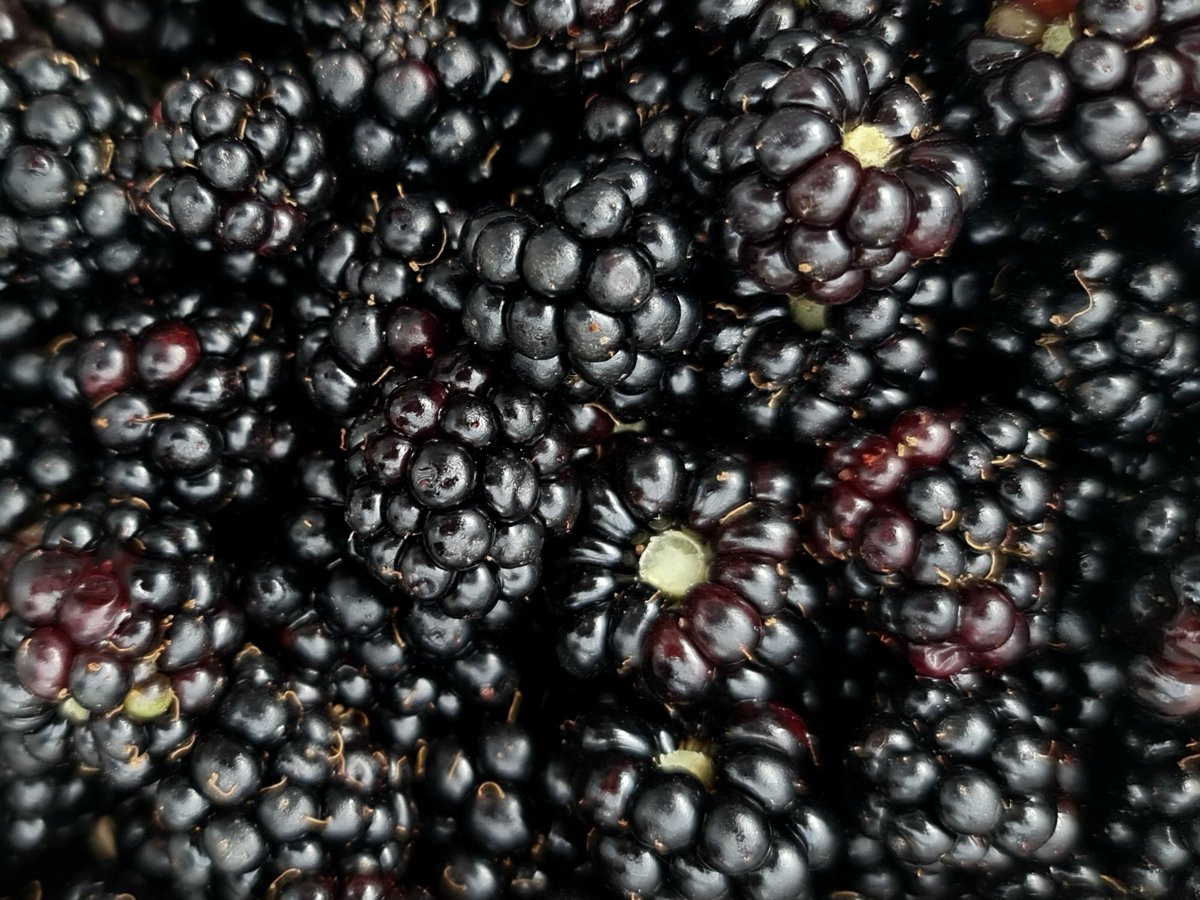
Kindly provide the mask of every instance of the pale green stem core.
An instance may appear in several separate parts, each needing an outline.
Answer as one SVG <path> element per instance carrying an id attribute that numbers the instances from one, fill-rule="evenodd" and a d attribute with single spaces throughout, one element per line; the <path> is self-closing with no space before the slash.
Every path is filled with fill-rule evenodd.
<path id="1" fill-rule="evenodd" d="M 828 307 L 824 304 L 818 303 L 805 296 L 793 294 L 788 296 L 789 309 L 793 320 L 799 327 L 806 331 L 815 333 L 823 331 L 826 325 Z"/>
<path id="2" fill-rule="evenodd" d="M 72 697 L 69 696 L 62 700 L 59 706 L 59 712 L 62 717 L 72 722 L 77 723 L 86 722 L 90 716 L 89 712 L 83 707 Z"/>
<path id="3" fill-rule="evenodd" d="M 1043 51 L 1061 57 L 1075 40 L 1077 36 L 1074 28 L 1069 20 L 1059 20 L 1046 28 L 1039 47 Z"/>
<path id="4" fill-rule="evenodd" d="M 632 422 L 624 422 L 614 418 L 614 423 L 612 433 L 616 434 L 625 433 L 640 433 L 645 432 L 647 428 L 647 424 L 645 420 L 640 420 Z"/>
<path id="5" fill-rule="evenodd" d="M 864 168 L 881 167 L 887 164 L 895 150 L 895 143 L 877 125 L 861 124 L 850 128 L 843 133 L 842 148 L 855 157 Z"/>
<path id="6" fill-rule="evenodd" d="M 133 686 L 124 699 L 123 710 L 134 721 L 149 722 L 166 714 L 172 707 L 175 697 L 169 681 L 165 676 L 156 676 Z"/>
<path id="7" fill-rule="evenodd" d="M 709 549 L 697 535 L 684 529 L 672 529 L 655 535 L 650 538 L 639 560 L 639 578 L 672 599 L 681 599 L 693 586 L 707 580 L 711 556 Z"/>
<path id="8" fill-rule="evenodd" d="M 709 792 L 715 788 L 715 768 L 711 758 L 703 752 L 691 749 L 680 748 L 665 754 L 660 755 L 657 759 L 657 765 L 660 771 L 689 774 L 696 778 Z"/>
<path id="9" fill-rule="evenodd" d="M 988 19 L 985 28 L 989 34 L 1018 41 L 1056 56 L 1061 56 L 1078 36 L 1072 17 L 1053 20 L 1048 20 L 1038 15 L 1035 11 L 1020 3 L 1002 3 L 995 7 Z"/>

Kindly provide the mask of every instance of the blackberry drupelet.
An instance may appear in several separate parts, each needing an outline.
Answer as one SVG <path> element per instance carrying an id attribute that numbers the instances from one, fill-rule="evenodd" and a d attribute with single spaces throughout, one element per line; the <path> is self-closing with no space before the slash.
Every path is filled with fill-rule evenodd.
<path id="1" fill-rule="evenodd" d="M 177 768 L 159 781 L 119 817 L 120 852 L 150 879 L 204 898 L 263 898 L 276 878 L 286 873 L 343 876 L 404 875 L 416 823 L 409 787 L 411 776 L 408 761 L 372 740 L 365 716 L 339 707 L 303 710 L 273 661 L 251 646 L 239 656 L 234 683 L 219 710 L 219 717 L 179 759 Z"/>
<path id="2" fill-rule="evenodd" d="M 1043 645 L 1050 639 L 1053 563 L 1059 545 L 1055 483 L 1047 471 L 1048 442 L 1029 418 L 1001 409 L 985 407 L 968 412 L 916 408 L 900 414 L 886 434 L 850 430 L 829 444 L 817 499 L 806 507 L 806 536 L 811 551 L 820 559 L 835 563 L 838 589 L 905 652 L 919 674 L 946 677 L 972 667 L 1000 669 L 1019 661 L 1029 645 Z"/>
<path id="3" fill-rule="evenodd" d="M 124 303 L 82 314 L 73 335 L 60 337 L 49 349 L 48 379 L 57 403 L 91 409 L 91 431 L 100 448 L 105 488 L 110 495 L 215 512 L 230 505 L 245 510 L 266 499 L 274 468 L 291 457 L 296 449 L 298 427 L 290 413 L 297 399 L 285 329 L 269 305 L 211 285 L 202 289 L 163 292 L 150 298 L 129 297 Z"/>
<path id="4" fill-rule="evenodd" d="M 754 438 L 788 438 L 804 445 L 830 439 L 852 424 L 882 423 L 930 395 L 937 381 L 935 335 L 936 321 L 919 305 L 927 291 L 913 304 L 908 303 L 914 288 L 920 288 L 918 274 L 913 271 L 892 288 L 868 291 L 846 304 L 826 306 L 797 295 L 787 298 L 764 295 L 709 305 L 698 356 L 704 367 L 710 394 L 725 405 Z"/>
<path id="5" fill-rule="evenodd" d="M 298 292 L 292 308 L 302 330 L 296 361 L 305 391 L 318 410 L 345 422 L 368 408 L 377 382 L 393 366 L 414 373 L 426 367 L 448 341 L 447 327 L 434 312 L 442 292 L 458 293 L 465 276 L 457 266 L 438 263 L 456 250 L 463 217 L 440 195 L 406 194 L 373 203 L 361 226 L 332 222 L 310 235 L 305 252 L 307 268 L 316 287 Z"/>
<path id="6" fill-rule="evenodd" d="M 983 32 L 973 36 L 966 46 L 966 65 L 973 77 L 988 130 L 1001 137 L 1009 137 L 1018 145 L 1025 168 L 1050 187 L 1064 191 L 1095 177 L 1122 188 L 1152 186 L 1172 156 L 1195 157 L 1197 140 L 1196 95 L 1188 74 L 1200 58 L 1193 28 L 1200 14 L 1188 4 L 1146 4 L 1123 0 L 1000 0 L 994 3 Z"/>
<path id="7" fill-rule="evenodd" d="M 557 391 L 575 400 L 599 399 L 619 415 L 638 417 L 661 402 L 663 387 L 696 339 L 700 326 L 700 306 L 684 287 L 692 255 L 691 237 L 671 213 L 657 209 L 660 181 L 646 165 L 635 160 L 617 159 L 590 169 L 570 162 L 550 169 L 541 180 L 539 209 L 486 210 L 473 216 L 463 228 L 462 259 L 478 280 L 465 297 L 448 292 L 442 299 L 449 312 L 461 315 L 463 329 L 483 350 L 504 355 L 515 372 L 538 391 Z"/>
<path id="8" fill-rule="evenodd" d="M 697 178 L 722 197 L 723 214 L 713 224 L 713 236 L 722 259 L 735 271 L 744 271 L 760 289 L 775 293 L 800 292 L 819 302 L 846 302 L 866 288 L 892 285 L 918 261 L 946 253 L 961 227 L 964 213 L 977 203 L 983 191 L 984 173 L 971 151 L 956 138 L 938 132 L 926 102 L 912 86 L 896 79 L 894 52 L 879 40 L 852 38 L 833 44 L 810 31 L 782 31 L 768 42 L 761 57 L 740 67 L 727 81 L 721 96 L 722 111 L 699 119 L 685 138 L 687 159 Z"/>
<path id="9" fill-rule="evenodd" d="M 368 0 L 340 5 L 340 21 L 328 45 L 313 55 L 310 68 L 321 114 L 329 123 L 329 133 L 345 135 L 337 148 L 346 164 L 341 168 L 352 178 L 363 174 L 426 180 L 432 173 L 450 179 L 485 175 L 501 136 L 497 116 L 503 111 L 502 86 L 512 77 L 503 47 L 482 34 L 486 5 L 472 0 L 439 6 L 410 0 Z"/>
<path id="10" fill-rule="evenodd" d="M 721 898 L 788 900 L 815 897 L 814 878 L 832 866 L 839 854 L 840 831 L 821 806 L 814 741 L 801 717 L 780 705 L 743 702 L 696 725 L 668 718 L 661 713 L 602 703 L 595 703 L 565 726 L 564 748 L 574 767 L 574 809 L 590 830 L 589 847 L 596 876 L 611 897 L 640 896 L 669 900 Z"/>
<path id="11" fill-rule="evenodd" d="M 851 748 L 853 783 L 861 794 L 850 801 L 856 814 L 847 853 L 862 891 L 871 898 L 988 896 L 997 880 L 1046 874 L 1073 865 L 1087 866 L 1078 807 L 1086 783 L 1076 748 L 1040 716 L 1035 697 L 1016 679 L 969 676 L 949 680 L 918 678 L 914 685 L 886 698 Z"/>
<path id="12" fill-rule="evenodd" d="M 716 452 L 696 453 L 667 439 L 639 438 L 608 448 L 601 470 L 588 473 L 581 524 L 559 563 L 559 578 L 547 598 L 563 620 L 557 646 L 560 665 L 579 677 L 632 674 L 641 690 L 670 703 L 695 703 L 723 696 L 735 699 L 767 699 L 800 694 L 806 674 L 818 666 L 819 637 L 809 617 L 824 599 L 821 575 L 807 570 L 800 549 L 800 531 L 794 519 L 797 499 L 795 477 L 784 466 Z"/>
<path id="13" fill-rule="evenodd" d="M 357 421 L 345 436 L 351 480 L 345 516 L 354 533 L 353 547 L 374 576 L 415 602 L 435 601 L 444 613 L 454 617 L 480 618 L 499 604 L 510 605 L 525 600 L 541 581 L 543 544 L 549 537 L 569 532 L 577 519 L 581 497 L 572 459 L 578 447 L 567 423 L 544 398 L 524 386 L 507 380 L 471 350 L 460 350 L 438 356 L 427 376 L 392 375 L 379 386 L 377 404 Z"/>
<path id="14" fill-rule="evenodd" d="M 0 66 L 0 211 L 0 275 L 7 284 L 29 284 L 50 292 L 75 293 L 85 291 L 104 278 L 119 280 L 142 271 L 154 257 L 153 241 L 141 233 L 130 207 L 129 186 L 135 172 L 138 133 L 148 117 L 144 107 L 120 79 L 58 50 L 34 49 L 20 53 Z"/>
<path id="15" fill-rule="evenodd" d="M 316 121 L 317 102 L 307 78 L 283 63 L 261 63 L 242 57 L 229 62 L 207 65 L 167 84 L 143 134 L 138 162 L 137 198 L 144 220 L 198 248 L 252 253 L 265 256 L 291 253 L 311 221 L 327 212 L 334 190 L 334 173 L 327 160 L 324 134 Z"/>

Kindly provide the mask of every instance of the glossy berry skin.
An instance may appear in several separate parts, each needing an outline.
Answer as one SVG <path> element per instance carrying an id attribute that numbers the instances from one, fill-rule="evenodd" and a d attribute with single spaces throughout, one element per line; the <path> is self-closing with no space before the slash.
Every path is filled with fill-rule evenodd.
<path id="1" fill-rule="evenodd" d="M 965 212 L 977 203 L 983 192 L 984 175 L 972 152 L 956 139 L 936 132 L 931 111 L 913 87 L 894 78 L 892 51 L 883 43 L 866 39 L 828 44 L 816 33 L 796 30 L 780 32 L 768 42 L 761 59 L 746 64 L 729 78 L 722 91 L 721 111 L 692 124 L 686 139 L 687 162 L 698 177 L 709 181 L 724 210 L 712 227 L 723 259 L 769 293 L 798 293 L 818 302 L 846 302 L 868 287 L 890 286 L 916 262 L 946 253 L 960 230 Z"/>
<path id="2" fill-rule="evenodd" d="M 722 696 L 738 699 L 768 699 L 792 691 L 815 665 L 819 642 L 809 617 L 823 600 L 822 585 L 799 556 L 800 531 L 793 517 L 795 483 L 786 467 L 715 452 L 695 453 L 666 439 L 638 438 L 609 448 L 603 469 L 587 478 L 582 528 L 572 537 L 561 567 L 561 584 L 551 591 L 551 602 L 564 618 L 557 641 L 558 660 L 570 673 L 585 677 L 616 674 L 633 676 L 642 692 L 671 703 L 703 703 Z"/>
<path id="3" fill-rule="evenodd" d="M 1002 669 L 1019 661 L 1029 646 L 1047 642 L 1053 557 L 1059 544 L 1054 520 L 1055 486 L 1045 470 L 1047 443 L 1028 419 L 1008 411 L 986 408 L 964 414 L 919 408 L 903 412 L 885 435 L 851 431 L 829 444 L 819 499 L 807 508 L 807 540 L 814 555 L 836 564 L 842 589 L 887 634 L 895 638 L 919 674 L 945 678 L 969 668 Z"/>
<path id="4" fill-rule="evenodd" d="M 355 422 L 346 439 L 351 479 L 345 517 L 354 534 L 354 549 L 374 576 L 415 602 L 435 601 L 446 614 L 460 618 L 481 618 L 498 605 L 525 599 L 541 581 L 543 544 L 549 536 L 568 533 L 575 525 L 581 496 L 572 460 L 575 449 L 570 431 L 545 399 L 521 385 L 507 381 L 472 351 L 449 352 L 435 360 L 427 377 L 396 376 L 380 384 L 377 405 Z"/>
<path id="5" fill-rule="evenodd" d="M 149 266 L 154 258 L 153 242 L 138 230 L 127 191 L 136 159 L 138 134 L 148 113 L 126 87 L 99 70 L 66 54 L 43 49 L 33 49 L 18 54 L 0 67 L 0 150 L 5 160 L 0 177 L 0 274 L 8 284 L 27 283 L 54 293 L 76 294 L 107 279 L 120 280 Z"/>
<path id="6" fill-rule="evenodd" d="M 12 667 L 12 703 L 25 696 L 24 709 L 12 708 L 6 728 L 47 738 L 61 728 L 73 737 L 69 762 L 100 771 L 111 785 L 131 788 L 155 777 L 166 759 L 194 737 L 195 721 L 218 705 L 226 685 L 228 660 L 242 643 L 243 614 L 228 602 L 230 574 L 214 556 L 211 531 L 205 521 L 185 515 L 153 515 L 142 506 L 93 500 L 47 520 L 38 546 L 25 552 L 13 565 L 6 592 L 12 638 L 4 648 L 5 664 Z"/>
<path id="7" fill-rule="evenodd" d="M 578 401 L 600 399 L 617 414 L 633 418 L 653 410 L 662 400 L 663 386 L 696 339 L 700 325 L 699 303 L 680 283 L 690 269 L 691 239 L 676 218 L 655 208 L 661 184 L 649 167 L 639 161 L 616 159 L 594 169 L 568 162 L 546 172 L 539 187 L 540 203 L 527 209 L 487 210 L 474 215 L 464 227 L 461 248 L 463 264 L 478 279 L 465 296 L 450 294 L 442 300 L 449 313 L 460 317 L 464 333 L 486 351 L 503 355 L 521 379 L 540 391 L 555 391 Z"/>
<path id="8" fill-rule="evenodd" d="M 654 710 L 627 710 L 601 701 L 567 724 L 564 748 L 574 767 L 573 802 L 576 814 L 590 827 L 589 848 L 595 873 L 613 897 L 626 893 L 668 898 L 699 897 L 776 898 L 813 896 L 813 873 L 829 868 L 840 854 L 840 834 L 820 804 L 820 772 L 814 768 L 812 739 L 802 719 L 783 705 L 743 702 L 696 725 L 668 719 Z"/>
<path id="9" fill-rule="evenodd" d="M 95 481 L 97 475 L 94 464 L 80 448 L 82 436 L 72 419 L 51 408 L 30 408 L 12 407 L 0 421 L 0 536 L 9 537 L 36 521 L 49 503 L 69 501 L 81 498 Z"/>
<path id="10" fill-rule="evenodd" d="M 141 139 L 137 192 L 144 218 L 153 225 L 200 249 L 215 249 L 268 256 L 288 253 L 300 240 L 311 218 L 320 216 L 330 204 L 335 178 L 326 158 L 325 136 L 315 121 L 315 99 L 306 78 L 285 66 L 260 64 L 245 58 L 209 66 L 167 84 Z"/>
<path id="11" fill-rule="evenodd" d="M 1194 157 L 1194 139 L 1191 110 L 1195 95 L 1183 74 L 1194 67 L 1198 52 L 1191 29 L 1198 15 L 1192 8 L 1141 4 L 1128 0 L 1112 3 L 1083 0 L 1077 4 L 1031 4 L 1010 1 L 995 3 L 984 30 L 966 44 L 966 65 L 972 74 L 987 130 L 1016 143 L 1025 166 L 1041 182 L 1059 191 L 1074 188 L 1089 180 L 1100 180 L 1124 189 L 1152 185 L 1173 156 Z"/>
<path id="12" fill-rule="evenodd" d="M 949 681 L 925 678 L 885 701 L 850 748 L 857 825 L 849 840 L 849 858 L 857 874 L 858 888 L 871 897 L 890 898 L 916 895 L 933 897 L 988 896 L 995 880 L 1066 869 L 1084 860 L 1083 827 L 1077 806 L 1085 788 L 1084 772 L 1073 746 L 1040 718 L 1036 699 L 1020 681 L 972 676 Z"/>

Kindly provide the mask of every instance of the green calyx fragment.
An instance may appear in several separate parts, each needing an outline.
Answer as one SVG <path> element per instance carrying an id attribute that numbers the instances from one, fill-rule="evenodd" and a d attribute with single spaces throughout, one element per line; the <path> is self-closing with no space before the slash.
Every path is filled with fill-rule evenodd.
<path id="1" fill-rule="evenodd" d="M 157 675 L 131 687 L 124 700 L 122 709 L 133 721 L 144 722 L 152 721 L 166 714 L 173 706 L 175 698 L 169 679 L 161 675 Z"/>
<path id="2" fill-rule="evenodd" d="M 803 295 L 788 295 L 789 309 L 793 320 L 799 327 L 806 331 L 815 333 L 823 331 L 826 325 L 828 307 L 824 304 L 818 303 Z"/>
<path id="3" fill-rule="evenodd" d="M 1062 56 L 1076 39 L 1077 35 L 1069 20 L 1059 20 L 1047 27 L 1043 34 L 1039 48 L 1043 51 L 1058 56 Z"/>
<path id="4" fill-rule="evenodd" d="M 707 580 L 711 554 L 705 543 L 695 534 L 685 529 L 672 529 L 657 534 L 650 538 L 639 560 L 639 578 L 672 599 L 681 599 L 693 586 Z"/>
<path id="5" fill-rule="evenodd" d="M 79 723 L 86 722 L 90 716 L 89 712 L 72 697 L 68 696 L 59 703 L 59 714 L 65 719 L 74 723 Z"/>
<path id="6" fill-rule="evenodd" d="M 853 126 L 843 133 L 842 148 L 856 158 L 863 168 L 882 167 L 886 165 L 895 151 L 895 143 L 878 126 L 867 124 Z"/>
<path id="7" fill-rule="evenodd" d="M 657 765 L 660 771 L 690 774 L 698 780 L 709 792 L 715 788 L 715 769 L 712 759 L 704 752 L 692 749 L 680 748 L 659 756 L 657 760 Z"/>

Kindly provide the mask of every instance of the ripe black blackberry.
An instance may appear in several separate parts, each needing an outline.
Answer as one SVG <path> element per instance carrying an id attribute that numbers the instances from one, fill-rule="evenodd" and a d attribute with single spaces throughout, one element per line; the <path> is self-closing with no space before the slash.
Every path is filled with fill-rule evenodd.
<path id="1" fill-rule="evenodd" d="M 504 108 L 501 89 L 511 76 L 509 61 L 499 43 L 484 36 L 485 4 L 470 0 L 438 6 L 407 0 L 367 0 L 338 6 L 337 26 L 327 46 L 312 55 L 310 69 L 322 117 L 329 121 L 329 133 L 345 135 L 337 150 L 345 160 L 347 173 L 426 180 L 434 173 L 452 180 L 485 175 L 502 133 L 497 119 Z"/>
<path id="2" fill-rule="evenodd" d="M 438 263 L 456 249 L 463 218 L 441 195 L 407 194 L 373 203 L 362 224 L 328 223 L 310 236 L 305 249 L 306 267 L 316 287 L 298 292 L 293 308 L 302 330 L 297 356 L 298 371 L 310 400 L 324 413 L 346 422 L 369 407 L 377 381 L 393 366 L 414 373 L 426 368 L 447 341 L 447 328 L 435 313 L 438 297 L 447 291 L 457 293 L 465 275 L 457 267 Z"/>
<path id="3" fill-rule="evenodd" d="M 1172 156 L 1195 157 L 1194 95 L 1185 74 L 1196 64 L 1198 51 L 1190 28 L 1200 14 L 1186 4 L 1181 6 L 1095 0 L 998 0 L 982 32 L 966 43 L 966 67 L 976 80 L 979 99 L 989 130 L 1019 145 L 1024 165 L 1039 180 L 1060 191 L 1096 177 L 1119 187 L 1152 186 Z"/>
<path id="4" fill-rule="evenodd" d="M 581 495 L 572 460 L 577 448 L 568 424 L 542 396 L 505 378 L 470 350 L 457 350 L 436 358 L 427 376 L 392 375 L 379 386 L 375 407 L 357 420 L 345 437 L 351 481 L 345 519 L 354 532 L 353 547 L 375 577 L 417 602 L 435 601 L 447 615 L 463 618 L 483 618 L 499 604 L 506 606 L 525 600 L 541 581 L 543 544 L 549 537 L 569 532 L 577 518 Z"/>
<path id="5" fill-rule="evenodd" d="M 404 875 L 416 823 L 409 787 L 411 774 L 407 760 L 372 741 L 365 716 L 339 707 L 303 710 L 273 660 L 249 646 L 238 659 L 234 682 L 219 709 L 218 717 L 180 758 L 177 766 L 120 815 L 118 837 L 123 858 L 153 881 L 199 896 L 238 898 L 263 897 L 275 878 L 292 870 L 311 875 Z"/>
<path id="6" fill-rule="evenodd" d="M 588 474 L 581 524 L 557 566 L 558 578 L 547 599 L 564 618 L 557 642 L 559 661 L 573 675 L 592 678 L 616 673 L 634 675 L 641 690 L 670 703 L 697 703 L 719 696 L 755 700 L 800 694 L 804 675 L 818 668 L 819 637 L 809 617 L 823 601 L 822 577 L 806 569 L 800 554 L 800 531 L 794 519 L 797 499 L 795 477 L 783 466 L 718 452 L 697 453 L 668 439 L 637 438 L 608 447 L 600 470 Z"/>
<path id="7" fill-rule="evenodd" d="M 1042 719 L 1035 699 L 1018 680 L 971 676 L 947 680 L 923 678 L 898 694 L 887 697 L 851 749 L 856 814 L 847 852 L 860 891 L 873 898 L 992 896 L 991 887 L 998 881 L 1049 873 L 1072 866 L 1089 867 L 1078 808 L 1086 783 L 1076 748 Z"/>
<path id="8" fill-rule="evenodd" d="M 212 287 L 181 291 L 165 291 L 151 298 L 130 297 L 110 307 L 82 312 L 72 335 L 62 336 L 50 346 L 46 377 L 55 400 L 63 405 L 90 408 L 92 436 L 99 445 L 105 488 L 109 495 L 214 512 L 231 505 L 246 510 L 265 499 L 275 467 L 296 452 L 298 427 L 289 412 L 297 398 L 284 328 L 268 304 Z"/>
<path id="9" fill-rule="evenodd" d="M 897 79 L 895 52 L 880 40 L 856 38 L 831 43 L 813 31 L 792 30 L 779 32 L 765 46 L 761 55 L 731 75 L 722 92 L 722 111 L 702 118 L 689 128 L 686 158 L 699 179 L 709 181 L 722 199 L 723 214 L 713 225 L 714 238 L 726 263 L 748 274 L 762 290 L 777 293 L 800 291 L 818 302 L 845 302 L 866 288 L 891 285 L 919 261 L 946 253 L 957 235 L 965 213 L 981 199 L 985 175 L 971 151 L 956 138 L 938 132 L 926 102 L 912 86 Z"/>
<path id="10" fill-rule="evenodd" d="M 868 291 L 846 304 L 831 306 L 814 303 L 799 295 L 788 298 L 762 295 L 712 305 L 708 310 L 698 355 L 704 367 L 710 394 L 724 404 L 753 437 L 786 438 L 805 444 L 829 440 L 853 423 L 885 422 L 930 394 L 937 380 L 936 351 L 932 337 L 936 324 L 920 303 L 933 292 L 923 291 L 911 299 L 914 287 L 920 289 L 919 273 L 911 272 L 892 288 Z"/>
<path id="11" fill-rule="evenodd" d="M 448 293 L 442 299 L 450 312 L 460 315 L 464 332 L 485 351 L 502 354 L 522 379 L 540 391 L 557 391 L 574 400 L 600 399 L 618 414 L 636 416 L 653 409 L 661 399 L 663 385 L 694 342 L 700 327 L 700 306 L 683 285 L 692 256 L 691 237 L 671 213 L 657 209 L 660 182 L 647 165 L 634 160 L 617 159 L 591 169 L 570 162 L 553 168 L 542 177 L 538 209 L 488 210 L 474 215 L 463 228 L 462 251 L 464 264 L 478 280 L 465 296 Z"/>
<path id="12" fill-rule="evenodd" d="M 806 537 L 811 551 L 820 559 L 836 563 L 839 590 L 904 651 L 919 674 L 946 677 L 972 667 L 1000 669 L 1020 661 L 1029 645 L 1044 645 L 1050 638 L 1053 562 L 1059 545 L 1055 484 L 1047 471 L 1048 442 L 1029 418 L 1001 409 L 985 407 L 968 412 L 918 408 L 901 413 L 886 434 L 851 430 L 830 443 L 817 499 L 806 507 Z"/>
<path id="13" fill-rule="evenodd" d="M 148 118 L 146 109 L 120 79 L 60 51 L 32 48 L 0 65 L 0 151 L 5 159 L 0 170 L 0 276 L 9 284 L 27 283 L 51 292 L 80 293 L 104 278 L 120 279 L 143 270 L 154 256 L 153 241 L 139 231 L 127 191 L 135 172 L 138 133 Z"/>
<path id="14" fill-rule="evenodd" d="M 187 515 L 156 515 L 142 505 L 95 499 L 47 519 L 37 545 L 17 558 L 7 579 L 5 601 L 12 614 L 4 621 L 3 670 L 7 700 L 0 717 L 6 730 L 18 733 L 32 757 L 55 751 L 55 761 L 97 772 L 110 785 L 127 789 L 156 778 L 166 760 L 194 739 L 197 720 L 219 702 L 227 679 L 227 662 L 241 644 L 243 614 L 228 602 L 230 571 L 213 553 L 213 536 L 206 522 Z"/>
<path id="15" fill-rule="evenodd" d="M 694 725 L 668 718 L 661 713 L 601 702 L 592 704 L 565 726 L 564 750 L 574 770 L 573 802 L 576 815 L 590 828 L 589 845 L 595 875 L 610 895 L 668 898 L 756 898 L 774 900 L 815 897 L 813 880 L 834 864 L 840 852 L 840 831 L 821 806 L 814 741 L 803 720 L 784 706 L 746 702 Z"/>
<path id="16" fill-rule="evenodd" d="M 229 62 L 209 64 L 167 84 L 143 134 L 138 161 L 137 201 L 146 221 L 198 248 L 212 248 L 269 256 L 289 253 L 300 240 L 310 221 L 324 214 L 333 199 L 334 173 L 327 160 L 324 134 L 316 121 L 317 102 L 308 79 L 285 64 L 240 58 Z"/>
<path id="17" fill-rule="evenodd" d="M 0 537 L 11 537 L 23 528 L 33 524 L 52 504 L 79 500 L 95 485 L 98 475 L 86 448 L 85 436 L 69 417 L 50 407 L 28 408 L 12 405 L 0 416 Z"/>

